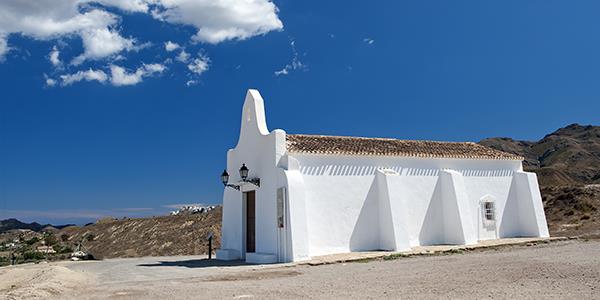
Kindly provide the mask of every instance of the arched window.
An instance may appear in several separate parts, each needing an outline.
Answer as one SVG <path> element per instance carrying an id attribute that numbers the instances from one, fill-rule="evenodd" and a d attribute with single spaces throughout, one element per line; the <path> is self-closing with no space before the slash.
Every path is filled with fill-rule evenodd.
<path id="1" fill-rule="evenodd" d="M 486 195 L 480 199 L 481 211 L 482 216 L 484 221 L 489 224 L 493 223 L 494 222 L 496 218 L 495 205 L 495 197 L 494 197 L 490 195 Z"/>

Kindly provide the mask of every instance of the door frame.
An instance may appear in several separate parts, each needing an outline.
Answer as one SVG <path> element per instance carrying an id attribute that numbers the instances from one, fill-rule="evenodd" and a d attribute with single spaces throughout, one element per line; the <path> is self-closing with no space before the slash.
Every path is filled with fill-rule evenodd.
<path id="1" fill-rule="evenodd" d="M 242 253 L 241 258 L 244 259 L 246 258 L 247 248 L 247 238 L 248 234 L 247 227 L 248 204 L 247 195 L 250 193 L 254 193 L 254 240 L 255 242 L 254 247 L 256 252 L 256 194 L 256 190 L 248 190 L 243 192 L 242 193 L 242 235 L 241 233 L 242 239 Z M 249 253 L 254 253 L 253 251 Z"/>
<path id="2" fill-rule="evenodd" d="M 277 217 L 279 217 L 279 205 L 281 205 L 283 222 L 282 223 L 283 227 L 279 227 L 279 218 L 277 221 L 278 225 L 277 232 L 277 252 L 278 262 L 288 262 L 288 243 L 287 241 L 289 224 L 287 215 L 288 203 L 287 187 L 281 187 L 277 189 L 277 202 L 281 201 L 281 203 L 277 203 Z"/>
<path id="3" fill-rule="evenodd" d="M 489 228 L 493 227 L 493 231 L 494 235 L 493 239 L 498 239 L 498 229 L 496 199 L 494 196 L 487 194 L 479 199 L 477 212 L 478 218 L 477 227 L 478 237 L 478 241 L 487 240 L 490 239 L 485 237 L 482 239 L 483 232 L 481 232 L 482 228 Z M 485 208 L 484 206 L 486 202 L 491 202 L 493 206 L 493 213 L 494 219 L 490 221 L 485 219 Z M 487 232 L 492 232 L 492 230 L 488 230 Z"/>

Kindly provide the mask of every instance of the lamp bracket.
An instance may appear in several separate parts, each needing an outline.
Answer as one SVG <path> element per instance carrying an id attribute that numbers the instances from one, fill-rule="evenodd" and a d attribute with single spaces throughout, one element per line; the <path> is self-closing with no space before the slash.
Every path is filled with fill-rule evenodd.
<path id="1" fill-rule="evenodd" d="M 240 189 L 240 185 L 231 184 L 227 184 L 224 186 L 232 188 L 239 191 Z"/>
<path id="2" fill-rule="evenodd" d="M 250 183 L 258 187 L 260 187 L 260 178 L 252 178 L 250 179 L 244 180 L 244 182 Z"/>
<path id="3" fill-rule="evenodd" d="M 239 191 L 241 190 L 241 186 L 245 184 L 245 183 L 249 183 L 255 185 L 256 187 L 260 187 L 260 178 L 253 178 L 249 179 L 243 180 L 236 184 L 227 184 L 224 186 L 232 188 Z"/>

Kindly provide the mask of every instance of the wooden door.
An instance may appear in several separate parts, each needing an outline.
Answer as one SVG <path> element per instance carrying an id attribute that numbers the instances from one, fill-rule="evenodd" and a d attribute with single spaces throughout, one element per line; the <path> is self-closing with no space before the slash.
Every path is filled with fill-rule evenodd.
<path id="1" fill-rule="evenodd" d="M 255 191 L 246 192 L 246 252 L 251 252 L 251 253 L 255 252 Z"/>

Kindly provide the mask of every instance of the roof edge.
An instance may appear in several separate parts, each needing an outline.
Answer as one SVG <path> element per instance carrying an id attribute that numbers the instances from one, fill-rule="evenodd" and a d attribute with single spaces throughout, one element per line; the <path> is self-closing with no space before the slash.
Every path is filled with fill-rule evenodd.
<path id="1" fill-rule="evenodd" d="M 296 134 L 286 134 L 286 148 L 288 152 L 293 153 L 315 155 L 361 156 L 377 156 L 400 157 L 443 159 L 446 158 L 453 159 L 490 160 L 519 161 L 524 161 L 524 157 L 492 148 L 473 142 L 457 142 L 441 141 L 419 140 L 404 140 L 393 138 L 381 138 L 344 136 L 322 135 Z M 373 149 L 369 151 L 356 150 L 356 148 L 345 145 L 328 149 L 294 149 L 293 146 L 297 146 L 298 141 L 290 142 L 289 138 L 296 139 L 300 138 L 313 139 L 310 143 L 314 148 L 314 139 L 333 140 L 337 139 L 346 140 L 374 141 L 423 144 L 422 146 L 428 146 L 427 144 L 447 146 L 455 145 L 465 147 L 472 147 L 476 150 L 482 150 L 489 152 L 481 154 L 468 154 L 468 149 L 462 149 L 466 154 L 442 154 L 422 152 L 407 153 L 405 149 L 398 149 L 398 153 L 376 153 L 379 149 Z M 340 149 L 344 146 L 349 147 L 346 149 Z M 389 151 L 389 148 L 384 149 Z M 442 151 L 438 149 L 437 152 Z M 309 146 L 308 144 L 303 146 Z"/>

